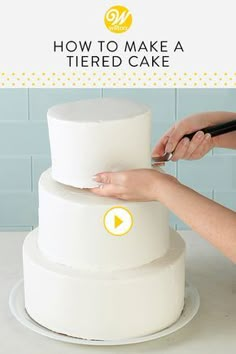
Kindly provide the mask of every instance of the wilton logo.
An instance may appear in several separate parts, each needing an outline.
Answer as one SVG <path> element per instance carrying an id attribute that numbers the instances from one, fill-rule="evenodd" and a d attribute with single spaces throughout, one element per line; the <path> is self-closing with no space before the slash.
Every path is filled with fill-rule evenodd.
<path id="1" fill-rule="evenodd" d="M 105 15 L 104 20 L 106 26 L 111 32 L 116 33 L 122 33 L 127 31 L 130 27 L 132 23 L 132 15 L 129 10 L 125 7 L 120 5 L 116 5 L 108 9 Z"/>

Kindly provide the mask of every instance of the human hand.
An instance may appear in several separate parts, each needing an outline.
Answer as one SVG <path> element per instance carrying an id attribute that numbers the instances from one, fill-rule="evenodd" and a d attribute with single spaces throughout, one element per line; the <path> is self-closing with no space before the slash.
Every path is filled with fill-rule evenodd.
<path id="1" fill-rule="evenodd" d="M 157 170 L 151 169 L 136 169 L 132 170 L 117 172 L 106 172 L 97 174 L 94 178 L 96 182 L 102 183 L 100 187 L 89 189 L 94 193 L 101 196 L 111 197 L 125 200 L 146 201 L 158 200 L 163 189 L 164 185 L 167 185 L 168 181 L 172 183 L 178 183 L 178 181 L 173 177 Z"/>
<path id="2" fill-rule="evenodd" d="M 160 140 L 154 148 L 152 155 L 155 156 L 161 156 L 167 152 L 174 152 L 171 160 L 176 161 L 180 159 L 189 159 L 187 160 L 199 159 L 205 155 L 210 150 L 216 145 L 216 137 L 212 138 L 210 134 L 204 134 L 201 130 L 202 128 L 216 124 L 216 120 L 211 118 L 213 117 L 207 113 L 201 113 L 186 118 L 178 122 L 167 131 Z M 193 137 L 191 141 L 187 138 L 183 138 L 184 135 L 193 132 L 197 131 Z"/>

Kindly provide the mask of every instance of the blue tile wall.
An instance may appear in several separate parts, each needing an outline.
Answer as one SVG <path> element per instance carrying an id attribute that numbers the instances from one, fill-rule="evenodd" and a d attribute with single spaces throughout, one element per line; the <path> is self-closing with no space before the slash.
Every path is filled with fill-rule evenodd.
<path id="1" fill-rule="evenodd" d="M 21 155 L 42 154 L 49 154 L 49 146 L 48 131 L 46 122 L 37 121 L 39 122 L 26 121 L 20 122 L 17 121 L 13 122 L 9 121 L 7 122 L 3 121 L 5 122 L 0 123 L 0 150 L 1 154 L 6 155 L 16 155 L 21 156 Z"/>
<path id="2" fill-rule="evenodd" d="M 30 226 L 11 226 L 3 227 L 5 226 L 0 226 L 0 232 L 22 232 L 29 231 L 33 230 L 34 227 Z"/>
<path id="3" fill-rule="evenodd" d="M 0 157 L 0 192 L 13 191 L 27 191 L 31 189 L 31 161 L 30 156 L 23 157 L 23 156 L 20 157 L 6 156 L 4 157 Z"/>
<path id="4" fill-rule="evenodd" d="M 236 188 L 235 186 L 234 190 L 228 190 L 226 189 L 222 191 L 214 191 L 214 200 L 223 205 L 234 210 L 236 210 Z"/>
<path id="5" fill-rule="evenodd" d="M 12 226 L 16 227 L 18 226 L 22 227 L 23 226 L 36 226 L 38 221 L 37 211 L 38 199 L 37 193 L 33 193 L 29 191 L 30 192 L 0 192 L 0 223 L 1 227 Z"/>
<path id="6" fill-rule="evenodd" d="M 33 156 L 32 159 L 32 180 L 33 190 L 36 191 L 37 191 L 38 182 L 41 174 L 42 174 L 42 172 L 49 168 L 51 165 L 51 161 L 50 156 Z"/>
<path id="7" fill-rule="evenodd" d="M 208 189 L 221 190 L 225 188 L 232 190 L 236 188 L 236 156 L 229 156 L 225 157 L 215 156 L 206 156 L 200 160 L 196 161 L 191 161 L 183 160 L 178 162 L 179 170 L 178 176 L 181 182 L 195 189 L 199 189 L 210 190 Z"/>
<path id="8" fill-rule="evenodd" d="M 218 111 L 225 111 L 236 112 L 236 93 L 235 89 L 177 89 L 177 105 L 178 109 L 177 116 L 178 119 L 188 115 L 193 114 L 197 112 Z"/>
<path id="9" fill-rule="evenodd" d="M 3 89 L 1 90 L 0 99 L 0 121 L 5 121 L 3 120 L 10 121 L 8 120 L 17 121 L 28 120 L 28 90 L 26 89 Z"/>
<path id="10" fill-rule="evenodd" d="M 38 197 L 37 188 L 40 174 L 51 165 L 46 115 L 48 108 L 55 104 L 81 99 L 100 97 L 115 96 L 130 98 L 147 104 L 151 108 L 153 117 L 152 132 L 152 148 L 166 130 L 176 121 L 192 113 L 215 110 L 236 111 L 236 89 L 103 89 L 0 89 L 0 231 L 21 231 L 30 230 L 38 224 Z M 215 149 L 201 160 L 193 161 L 168 162 L 164 168 L 166 172 L 176 176 L 179 180 L 200 193 L 236 211 L 236 150 Z M 175 216 L 171 214 L 170 222 L 177 229 L 187 229 L 186 225 Z"/>

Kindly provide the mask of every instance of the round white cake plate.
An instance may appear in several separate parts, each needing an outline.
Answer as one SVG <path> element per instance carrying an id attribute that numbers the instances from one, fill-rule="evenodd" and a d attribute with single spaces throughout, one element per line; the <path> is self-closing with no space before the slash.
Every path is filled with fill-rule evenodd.
<path id="1" fill-rule="evenodd" d="M 121 340 L 95 340 L 72 337 L 54 332 L 42 326 L 33 320 L 28 314 L 25 309 L 23 280 L 20 280 L 11 291 L 9 301 L 10 310 L 14 316 L 22 325 L 35 332 L 52 339 L 64 342 L 87 345 L 107 346 L 124 345 L 145 342 L 166 336 L 178 330 L 191 321 L 198 311 L 200 304 L 200 298 L 197 289 L 189 283 L 186 283 L 185 292 L 185 305 L 180 317 L 176 322 L 167 328 L 152 334 L 139 337 L 123 339 Z"/>

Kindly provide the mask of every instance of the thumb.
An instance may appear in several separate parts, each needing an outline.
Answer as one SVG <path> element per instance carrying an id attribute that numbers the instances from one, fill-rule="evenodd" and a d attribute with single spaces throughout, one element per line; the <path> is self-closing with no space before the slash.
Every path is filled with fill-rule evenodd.
<path id="1" fill-rule="evenodd" d="M 169 138 L 170 137 L 166 135 L 164 136 L 160 139 L 160 140 L 155 146 L 152 152 L 152 157 L 162 156 L 165 152 L 166 144 Z"/>
<path id="2" fill-rule="evenodd" d="M 166 149 L 166 145 L 169 139 L 169 137 L 173 131 L 174 130 L 174 126 L 171 126 L 160 139 L 158 143 L 155 146 L 152 152 L 152 157 L 155 157 L 164 155 Z"/>
<path id="3" fill-rule="evenodd" d="M 105 184 L 112 184 L 116 185 L 120 184 L 121 177 L 121 173 L 119 172 L 101 172 L 103 173 L 99 173 L 92 178 L 97 182 Z"/>
<path id="4" fill-rule="evenodd" d="M 166 153 L 170 153 L 174 151 L 177 145 L 183 137 L 188 131 L 188 128 L 184 122 L 185 121 L 179 121 L 181 122 L 177 123 L 172 131 L 169 135 L 169 138 L 166 145 L 165 150 Z"/>
<path id="5" fill-rule="evenodd" d="M 108 184 L 112 184 L 112 173 L 110 172 L 101 172 L 103 173 L 99 173 L 92 177 L 92 179 L 96 181 L 96 182 Z"/>

